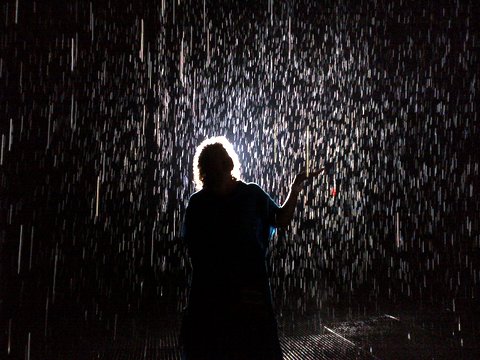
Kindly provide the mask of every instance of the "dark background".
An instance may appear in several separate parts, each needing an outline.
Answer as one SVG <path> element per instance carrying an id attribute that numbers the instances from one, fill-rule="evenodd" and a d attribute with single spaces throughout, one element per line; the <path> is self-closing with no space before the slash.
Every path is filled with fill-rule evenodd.
<path id="1" fill-rule="evenodd" d="M 84 327 L 107 326 L 125 314 L 154 318 L 180 312 L 186 302 L 186 285 L 190 268 L 179 234 L 187 199 L 194 190 L 192 164 L 195 148 L 206 136 L 225 135 L 232 141 L 242 164 L 242 179 L 259 183 L 279 204 L 285 200 L 292 177 L 305 165 L 306 131 L 310 132 L 309 154 L 312 168 L 333 162 L 333 169 L 306 189 L 299 201 L 295 220 L 290 229 L 276 233 L 268 260 L 277 311 L 310 312 L 326 304 L 357 301 L 418 302 L 452 307 L 478 303 L 480 274 L 478 107 L 479 42 L 478 11 L 474 1 L 287 1 L 215 2 L 169 1 L 24 2 L 6 1 L 0 5 L 1 223 L 1 349 L 10 340 L 12 350 L 23 354 L 28 332 L 35 341 L 54 335 L 57 320 Z"/>

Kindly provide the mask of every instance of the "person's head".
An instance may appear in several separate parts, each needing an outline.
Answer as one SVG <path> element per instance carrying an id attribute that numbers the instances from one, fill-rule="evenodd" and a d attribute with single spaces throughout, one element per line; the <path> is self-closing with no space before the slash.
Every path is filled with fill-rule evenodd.
<path id="1" fill-rule="evenodd" d="M 194 175 L 194 179 L 197 189 L 214 187 L 231 177 L 239 179 L 240 175 L 240 166 L 237 154 L 235 152 L 231 143 L 223 136 L 207 138 L 197 147 L 194 159 L 193 169 Z"/>

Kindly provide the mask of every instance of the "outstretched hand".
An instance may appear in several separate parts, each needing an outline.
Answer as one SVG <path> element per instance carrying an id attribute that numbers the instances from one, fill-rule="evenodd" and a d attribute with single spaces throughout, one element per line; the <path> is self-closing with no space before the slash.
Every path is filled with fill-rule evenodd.
<path id="1" fill-rule="evenodd" d="M 317 170 L 309 171 L 308 177 L 306 171 L 302 171 L 298 173 L 295 177 L 294 181 L 292 184 L 292 190 L 299 192 L 303 189 L 303 182 L 306 180 L 310 180 L 317 176 L 325 170 L 325 167 L 322 168 Z"/>
<path id="2" fill-rule="evenodd" d="M 310 180 L 315 177 L 322 173 L 326 169 L 330 169 L 334 163 L 326 163 L 322 168 L 317 170 L 309 171 L 308 176 L 306 171 L 302 171 L 296 175 L 294 181 L 291 185 L 291 188 L 287 199 L 280 209 L 277 214 L 276 221 L 276 226 L 285 228 L 291 223 L 296 204 L 297 198 L 299 193 L 303 188 L 303 184 L 305 180 Z"/>

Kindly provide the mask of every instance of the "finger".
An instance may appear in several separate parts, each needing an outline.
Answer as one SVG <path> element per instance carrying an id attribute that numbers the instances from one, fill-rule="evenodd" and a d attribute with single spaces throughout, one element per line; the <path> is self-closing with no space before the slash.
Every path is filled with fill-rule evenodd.
<path id="1" fill-rule="evenodd" d="M 303 181 L 308 178 L 307 177 L 306 172 L 302 171 L 298 173 L 297 174 L 295 178 L 299 181 Z"/>
<path id="2" fill-rule="evenodd" d="M 315 170 L 310 172 L 309 176 L 307 177 L 309 178 L 313 177 L 321 173 L 326 169 L 322 168 L 321 169 Z"/>

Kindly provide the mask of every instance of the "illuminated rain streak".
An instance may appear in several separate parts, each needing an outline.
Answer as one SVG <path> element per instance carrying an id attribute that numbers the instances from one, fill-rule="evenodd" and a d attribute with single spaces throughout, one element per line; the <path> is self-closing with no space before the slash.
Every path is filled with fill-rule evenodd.
<path id="1" fill-rule="evenodd" d="M 272 287 L 278 307 L 304 312 L 357 289 L 367 289 L 372 299 L 408 297 L 443 302 L 457 315 L 461 303 L 455 298 L 476 299 L 480 280 L 479 233 L 478 74 L 478 32 L 474 31 L 473 2 L 452 1 L 451 7 L 419 5 L 408 7 L 406 2 L 362 2 L 352 8 L 342 1 L 330 6 L 317 2 L 264 1 L 256 7 L 214 6 L 208 2 L 162 1 L 150 6 L 93 2 L 60 4 L 56 9 L 44 2 L 33 4 L 16 0 L 2 4 L 5 33 L 1 35 L 0 81 L 5 89 L 0 107 L 2 115 L 0 164 L 2 168 L 1 183 L 9 195 L 2 199 L 9 264 L 13 264 L 11 286 L 26 296 L 39 286 L 49 291 L 33 295 L 45 316 L 45 338 L 60 296 L 75 303 L 87 320 L 100 317 L 116 324 L 117 310 L 108 309 L 112 298 L 133 311 L 139 308 L 149 285 L 144 265 L 149 265 L 163 298 L 170 297 L 178 310 L 185 305 L 186 291 L 180 280 L 189 273 L 187 257 L 178 237 L 187 199 L 192 192 L 191 165 L 195 146 L 207 136 L 225 134 L 234 144 L 242 163 L 244 180 L 258 182 L 278 203 L 284 200 L 296 172 L 332 162 L 333 167 L 303 191 L 291 229 L 276 233 L 271 251 Z M 29 327 L 12 327 L 15 349 L 24 349 Z M 463 319 L 451 324 L 456 336 L 469 328 Z M 32 358 L 36 358 L 35 349 L 36 336 L 32 337 Z"/>
<path id="2" fill-rule="evenodd" d="M 114 323 L 114 331 L 113 338 L 114 342 L 116 340 L 117 326 L 118 314 L 115 314 Z"/>
<path id="3" fill-rule="evenodd" d="M 396 216 L 396 242 L 397 248 L 400 247 L 401 243 L 400 232 L 400 223 L 399 214 L 397 211 Z"/>
<path id="4" fill-rule="evenodd" d="M 98 176 L 97 179 L 96 196 L 95 216 L 96 217 L 98 217 L 99 213 L 99 209 L 100 195 L 100 176 Z"/>
<path id="5" fill-rule="evenodd" d="M 58 255 L 58 243 L 57 246 L 55 250 L 54 265 L 53 270 L 52 297 L 52 303 L 56 302 L 55 301 L 56 288 L 57 274 Z M 47 304 L 47 310 L 48 308 L 48 302 Z"/>
<path id="6" fill-rule="evenodd" d="M 10 354 L 11 350 L 11 333 L 12 323 L 12 319 L 9 319 L 8 324 L 8 333 L 7 350 L 7 354 Z"/>
<path id="7" fill-rule="evenodd" d="M 13 141 L 13 120 L 14 119 L 10 118 L 10 125 L 9 138 L 9 142 L 8 151 L 11 151 L 11 149 Z"/>
<path id="8" fill-rule="evenodd" d="M 75 63 L 75 43 L 73 37 L 71 40 L 71 71 L 75 70 L 74 69 Z M 72 95 L 72 103 L 73 101 L 73 93 Z"/>
<path id="9" fill-rule="evenodd" d="M 19 0 L 15 0 L 15 24 L 19 23 L 18 22 L 18 12 Z"/>
<path id="10" fill-rule="evenodd" d="M 29 360 L 30 360 L 30 352 L 31 338 L 31 334 L 29 331 L 28 335 L 27 348 L 27 355 L 26 359 Z"/>
<path id="11" fill-rule="evenodd" d="M 5 142 L 5 137 L 2 133 L 1 140 L 2 138 L 1 142 L 0 157 L 0 165 L 3 165 L 4 152 Z"/>
<path id="12" fill-rule="evenodd" d="M 48 321 L 48 314 L 49 302 L 49 298 L 47 294 L 45 305 L 45 309 L 44 326 L 44 335 L 45 339 L 47 337 Z"/>
<path id="13" fill-rule="evenodd" d="M 310 140 L 309 129 L 307 126 L 306 133 L 306 165 L 305 163 L 306 171 L 306 175 L 308 178 L 309 174 L 309 169 L 310 165 L 309 160 L 309 148 Z"/>
<path id="14" fill-rule="evenodd" d="M 23 225 L 20 225 L 20 229 L 18 253 L 18 258 L 17 271 L 18 275 L 20 273 L 21 265 L 22 246 L 23 242 Z"/>
<path id="15" fill-rule="evenodd" d="M 143 62 L 144 58 L 144 21 L 145 20 L 141 19 L 141 23 L 140 40 L 140 45 L 139 56 L 141 61 Z"/>
<path id="16" fill-rule="evenodd" d="M 91 36 L 91 42 L 95 41 L 94 40 L 94 22 L 93 5 L 91 1 L 89 5 L 90 7 L 90 17 L 89 21 Z"/>

